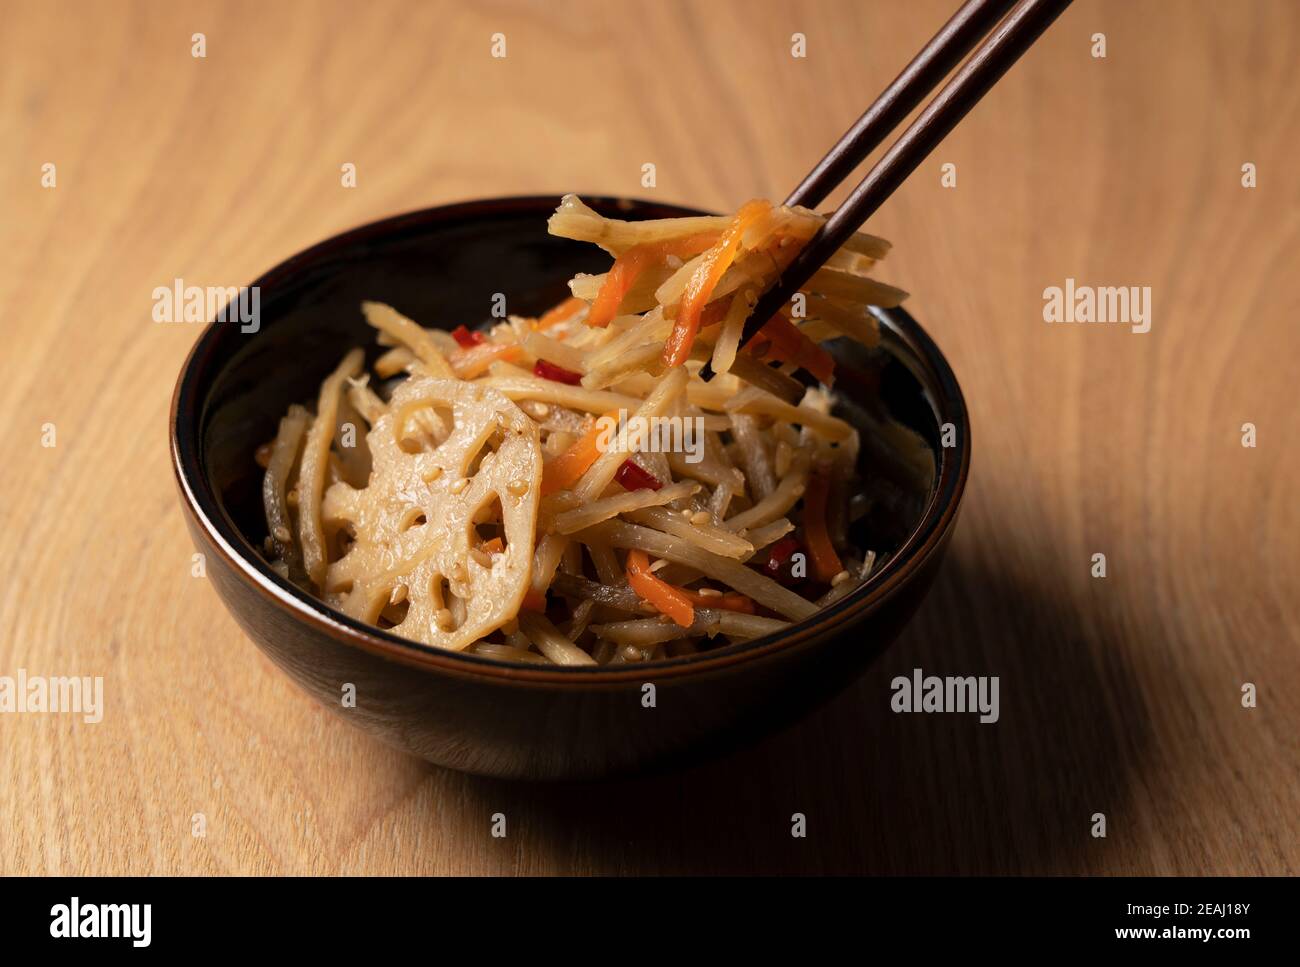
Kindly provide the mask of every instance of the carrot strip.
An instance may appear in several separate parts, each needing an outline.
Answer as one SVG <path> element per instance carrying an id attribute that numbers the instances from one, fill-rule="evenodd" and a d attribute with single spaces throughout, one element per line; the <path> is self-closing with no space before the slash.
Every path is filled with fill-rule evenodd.
<path id="1" fill-rule="evenodd" d="M 807 548 L 815 577 L 825 583 L 829 583 L 843 568 L 829 537 L 826 514 L 829 486 L 827 478 L 820 473 L 813 473 L 809 478 L 803 499 L 804 505 L 803 523 Z"/>
<path id="2" fill-rule="evenodd" d="M 598 441 L 603 429 L 603 421 L 607 418 L 618 420 L 618 411 L 611 411 L 595 421 L 582 437 L 563 452 L 544 465 L 542 483 L 540 492 L 542 496 L 572 487 L 601 454 Z"/>
<path id="3" fill-rule="evenodd" d="M 553 307 L 541 316 L 533 325 L 534 330 L 544 330 L 560 323 L 570 318 L 586 304 L 583 300 L 574 297 L 570 297 Z"/>
<path id="4" fill-rule="evenodd" d="M 756 613 L 755 605 L 752 599 L 745 595 L 736 592 L 724 593 L 719 596 L 706 596 L 697 591 L 686 589 L 681 589 L 683 594 L 696 606 L 704 608 L 714 608 L 750 614 Z"/>
<path id="5" fill-rule="evenodd" d="M 689 258 L 707 250 L 718 240 L 716 233 L 702 233 L 679 239 L 633 246 L 617 258 L 608 272 L 586 321 L 590 326 L 605 327 L 614 318 L 623 300 L 646 267 L 663 262 L 670 256 Z"/>
<path id="6" fill-rule="evenodd" d="M 448 361 L 456 375 L 462 379 L 471 379 L 486 371 L 493 362 L 499 359 L 511 359 L 518 355 L 520 348 L 517 344 L 501 343 L 484 343 L 468 349 L 463 349 L 451 354 Z"/>
<path id="7" fill-rule="evenodd" d="M 691 600 L 680 589 L 661 580 L 651 572 L 648 557 L 644 551 L 630 549 L 627 554 L 626 571 L 629 585 L 636 594 L 682 627 L 688 627 L 694 622 L 694 610 Z"/>
<path id="8" fill-rule="evenodd" d="M 504 543 L 500 537 L 495 537 L 490 540 L 485 542 L 480 545 L 480 549 L 485 553 L 491 554 L 504 552 Z"/>
<path id="9" fill-rule="evenodd" d="M 833 381 L 835 364 L 832 356 L 822 347 L 810 339 L 799 329 L 781 314 L 772 317 L 745 345 L 742 350 L 763 359 L 792 363 L 806 370 L 822 382 L 828 385 Z M 757 350 L 765 344 L 766 348 L 762 355 Z"/>
<path id="10" fill-rule="evenodd" d="M 721 322 L 725 317 L 730 307 L 734 297 L 734 293 L 709 303 L 701 314 L 699 328 L 702 330 Z"/>
<path id="11" fill-rule="evenodd" d="M 531 588 L 525 594 L 521 606 L 525 610 L 544 613 L 547 607 L 547 597 L 545 593 Z"/>
<path id="12" fill-rule="evenodd" d="M 663 362 L 669 367 L 682 365 L 688 357 L 696 335 L 701 325 L 701 316 L 723 274 L 736 258 L 745 230 L 772 208 L 769 202 L 754 199 L 744 205 L 714 246 L 706 252 L 700 264 L 692 274 L 683 294 L 673 329 L 664 347 Z"/>

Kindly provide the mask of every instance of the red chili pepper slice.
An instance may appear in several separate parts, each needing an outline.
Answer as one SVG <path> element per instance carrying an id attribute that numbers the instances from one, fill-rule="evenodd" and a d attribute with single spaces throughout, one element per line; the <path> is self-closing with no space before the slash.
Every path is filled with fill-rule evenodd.
<path id="1" fill-rule="evenodd" d="M 630 491 L 642 489 L 657 491 L 661 489 L 662 483 L 652 474 L 629 459 L 626 459 L 619 467 L 615 475 L 615 480 L 625 489 Z"/>
<path id="2" fill-rule="evenodd" d="M 468 330 L 466 326 L 462 324 L 451 331 L 451 335 L 462 348 L 471 348 L 482 343 L 486 340 L 486 336 L 482 332 L 472 331 Z"/>
<path id="3" fill-rule="evenodd" d="M 544 359 L 538 359 L 534 365 L 533 372 L 536 376 L 569 385 L 579 385 L 582 379 L 582 375 L 550 362 Z"/>
<path id="4" fill-rule="evenodd" d="M 798 583 L 803 578 L 794 576 L 792 572 L 792 558 L 795 553 L 802 551 L 802 544 L 798 539 L 792 536 L 785 536 L 770 546 L 767 559 L 763 566 L 764 572 L 770 577 L 784 584 Z"/>

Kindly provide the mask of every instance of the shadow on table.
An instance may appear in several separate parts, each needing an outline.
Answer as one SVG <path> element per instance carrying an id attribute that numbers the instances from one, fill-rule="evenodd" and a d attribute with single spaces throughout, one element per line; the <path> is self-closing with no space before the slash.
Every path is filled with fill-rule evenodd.
<path id="1" fill-rule="evenodd" d="M 514 835 L 534 857 L 536 868 L 588 873 L 970 873 L 1081 872 L 1097 867 L 1127 806 L 1131 780 L 1142 764 L 1150 727 L 1127 670 L 1119 664 L 1119 631 L 1097 612 L 1075 614 L 1068 589 L 1051 590 L 1049 566 L 1017 585 L 954 548 L 915 620 L 865 677 L 839 697 L 792 728 L 745 750 L 683 772 L 614 783 L 523 787 L 495 780 L 465 778 L 467 796 L 493 804 L 516 803 Z M 1000 721 L 984 725 L 972 714 L 895 714 L 890 710 L 891 680 L 917 667 L 936 675 L 997 675 L 1000 680 Z M 1092 815 L 1106 813 L 1109 840 L 1092 838 Z M 806 815 L 807 838 L 791 836 L 793 813 Z"/>

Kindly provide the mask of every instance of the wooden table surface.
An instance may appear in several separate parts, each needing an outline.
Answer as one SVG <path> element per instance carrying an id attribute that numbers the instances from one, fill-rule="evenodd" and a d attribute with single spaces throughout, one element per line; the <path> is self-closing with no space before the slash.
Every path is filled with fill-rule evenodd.
<path id="1" fill-rule="evenodd" d="M 900 285 L 959 373 L 973 417 L 975 456 L 965 506 L 946 564 L 920 615 L 867 677 L 795 729 L 725 760 L 669 778 L 575 788 L 522 786 L 443 772 L 377 744 L 308 699 L 245 639 L 192 563 L 166 450 L 167 411 L 175 376 L 200 327 L 150 321 L 154 286 L 243 284 L 289 254 L 337 231 L 399 211 L 471 197 L 584 190 L 730 209 L 752 196 L 781 197 L 952 10 L 956 2 L 438 3 L 78 3 L 5 0 L 0 48 L 0 413 L 1 675 L 103 676 L 104 717 L 0 712 L 0 873 L 510 873 L 811 872 L 1294 873 L 1300 870 L 1299 411 L 1297 407 L 1300 102 L 1300 4 L 1079 0 L 871 224 L 897 246 L 879 275 Z M 890 679 L 918 667 L 937 675 L 999 675 L 1001 721 L 890 712 Z M 1152 288 L 1152 327 L 1045 324 L 1043 289 L 1066 282 Z M 489 836 L 492 813 L 508 815 L 507 838 Z M 791 837 L 791 813 L 807 815 L 807 838 Z M 792 33 L 807 35 L 807 57 L 791 57 Z M 656 164 L 657 187 L 641 187 L 642 164 Z M 506 35 L 506 58 L 491 57 L 492 34 Z M 341 186 L 341 165 L 356 165 L 356 188 Z M 941 185 L 943 163 L 956 164 L 957 187 Z M 206 58 L 191 56 L 195 32 L 206 34 Z M 1095 553 L 1106 554 L 1107 576 L 1090 576 Z M 1246 682 L 1257 686 L 1257 708 L 1242 707 Z M 1094 813 L 1106 814 L 1106 838 L 1092 836 Z M 1257 446 L 1242 446 L 1243 423 L 1255 424 Z"/>

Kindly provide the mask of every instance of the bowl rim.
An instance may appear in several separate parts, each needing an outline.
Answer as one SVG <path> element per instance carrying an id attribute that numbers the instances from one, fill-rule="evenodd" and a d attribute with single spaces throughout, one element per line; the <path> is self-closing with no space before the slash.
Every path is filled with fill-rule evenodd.
<path id="1" fill-rule="evenodd" d="M 441 649 L 395 635 L 352 619 L 279 577 L 237 529 L 209 484 L 197 437 L 207 388 L 230 354 L 221 352 L 239 333 L 239 327 L 209 321 L 191 348 L 177 378 L 169 413 L 169 451 L 182 506 L 240 580 L 292 619 L 343 643 L 409 666 L 478 679 L 486 677 L 526 685 L 602 686 L 709 673 L 845 633 L 901 590 L 944 543 L 954 523 L 968 476 L 971 457 L 970 423 L 964 397 L 950 365 L 928 333 L 905 309 L 870 309 L 925 369 L 921 384 L 941 426 L 951 422 L 957 429 L 955 446 L 939 448 L 937 477 L 918 522 L 891 558 L 860 587 L 792 629 L 696 655 L 625 666 L 537 666 Z M 479 199 L 423 208 L 368 222 L 315 243 L 264 272 L 248 286 L 274 287 L 305 265 L 354 245 L 405 230 L 499 214 L 550 214 L 559 199 L 557 195 L 527 195 Z M 580 195 L 596 210 L 641 211 L 664 217 L 708 214 L 685 206 L 620 197 Z"/>

